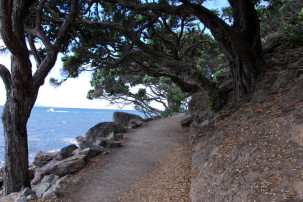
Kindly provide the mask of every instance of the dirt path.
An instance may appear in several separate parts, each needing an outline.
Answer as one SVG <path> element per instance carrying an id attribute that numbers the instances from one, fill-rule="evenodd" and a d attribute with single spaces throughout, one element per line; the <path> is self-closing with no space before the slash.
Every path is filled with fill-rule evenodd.
<path id="1" fill-rule="evenodd" d="M 63 190 L 60 194 L 59 201 L 99 201 L 189 201 L 188 197 L 190 182 L 191 158 L 191 152 L 186 133 L 179 125 L 179 119 L 183 114 L 178 114 L 174 116 L 166 119 L 156 120 L 148 123 L 143 127 L 132 131 L 126 135 L 127 137 L 122 148 L 114 149 L 108 154 L 99 156 L 85 169 L 70 178 L 70 182 L 65 185 Z"/>

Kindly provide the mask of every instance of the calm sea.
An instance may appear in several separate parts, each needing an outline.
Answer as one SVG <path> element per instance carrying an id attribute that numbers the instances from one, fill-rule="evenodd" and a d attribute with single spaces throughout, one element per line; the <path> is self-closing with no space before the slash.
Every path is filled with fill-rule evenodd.
<path id="1" fill-rule="evenodd" d="M 90 109 L 68 108 L 58 108 L 34 107 L 27 125 L 28 134 L 29 160 L 31 164 L 37 151 L 56 151 L 72 143 L 75 143 L 75 137 L 80 135 L 84 136 L 87 131 L 96 124 L 101 122 L 112 121 L 112 116 L 115 111 L 121 111 L 140 115 L 140 116 L 144 117 L 142 113 L 134 110 L 121 110 L 99 109 Z M 1 122 L 0 127 L 0 167 L 4 166 L 4 147 L 5 146 L 4 139 L 3 126 Z M 1 115 L 4 107 L 0 106 Z"/>

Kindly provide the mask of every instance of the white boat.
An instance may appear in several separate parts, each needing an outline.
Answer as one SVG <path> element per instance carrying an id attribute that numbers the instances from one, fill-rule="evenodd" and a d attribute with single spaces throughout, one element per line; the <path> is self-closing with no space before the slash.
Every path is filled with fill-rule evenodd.
<path id="1" fill-rule="evenodd" d="M 54 108 L 51 108 L 46 111 L 48 112 L 55 112 Z"/>

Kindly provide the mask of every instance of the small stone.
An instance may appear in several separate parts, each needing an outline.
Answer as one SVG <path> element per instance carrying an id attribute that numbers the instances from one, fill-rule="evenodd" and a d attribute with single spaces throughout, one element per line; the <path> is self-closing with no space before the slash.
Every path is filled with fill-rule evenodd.
<path id="1" fill-rule="evenodd" d="M 27 187 L 21 191 L 20 192 L 20 196 L 24 196 L 26 198 L 29 196 L 35 196 L 35 192 L 29 188 Z"/>
<path id="2" fill-rule="evenodd" d="M 41 183 L 50 183 L 52 185 L 56 183 L 56 182 L 59 178 L 59 176 L 50 174 L 51 175 L 45 175 L 41 181 Z"/>
<path id="3" fill-rule="evenodd" d="M 51 184 L 49 183 L 45 183 L 43 184 L 41 183 L 39 184 L 32 189 L 34 191 L 35 191 L 37 197 L 40 198 L 44 195 L 42 194 L 47 191 L 51 186 Z"/>
<path id="4" fill-rule="evenodd" d="M 42 198 L 44 199 L 42 200 L 56 199 L 57 199 L 57 197 L 56 193 L 51 190 L 49 190 L 44 193 Z"/>
<path id="5" fill-rule="evenodd" d="M 92 147 L 88 148 L 85 149 L 79 152 L 79 155 L 86 155 L 88 159 L 90 159 L 96 156 L 104 150 L 104 148 L 99 146 L 93 145 Z"/>
<path id="6" fill-rule="evenodd" d="M 105 138 L 110 139 L 114 139 L 115 132 L 114 134 L 114 132 L 110 132 L 112 133 L 108 133 L 110 134 Z"/>
<path id="7" fill-rule="evenodd" d="M 61 186 L 56 184 L 52 186 L 53 193 L 54 192 L 56 193 L 61 190 Z"/>
<path id="8" fill-rule="evenodd" d="M 94 143 L 94 145 L 101 146 L 106 146 L 106 140 L 105 142 L 104 138 L 100 137 L 98 139 L 97 137 Z"/>
<path id="9" fill-rule="evenodd" d="M 108 141 L 107 143 L 107 147 L 121 147 L 121 143 L 116 141 Z"/>
<path id="10" fill-rule="evenodd" d="M 115 141 L 119 141 L 119 140 L 123 139 L 123 134 L 122 133 L 118 133 L 114 135 L 114 139 Z"/>

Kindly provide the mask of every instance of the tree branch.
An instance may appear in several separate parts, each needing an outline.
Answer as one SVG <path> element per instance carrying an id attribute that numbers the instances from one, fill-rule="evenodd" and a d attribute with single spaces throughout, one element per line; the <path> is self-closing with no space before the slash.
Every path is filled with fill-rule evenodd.
<path id="1" fill-rule="evenodd" d="M 11 85 L 11 75 L 9 71 L 4 65 L 0 64 L 0 76 L 2 79 L 5 85 L 6 91 L 6 92 L 10 91 Z"/>
<path id="2" fill-rule="evenodd" d="M 55 63 L 62 44 L 68 32 L 75 20 L 78 12 L 78 1 L 76 0 L 71 0 L 70 11 L 65 20 L 61 26 L 56 40 L 53 46 L 49 44 L 47 44 L 47 55 L 43 60 L 39 66 L 33 77 L 34 81 L 34 91 L 38 91 L 39 87 L 44 84 L 44 80 L 54 65 Z"/>

